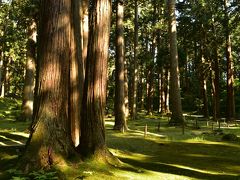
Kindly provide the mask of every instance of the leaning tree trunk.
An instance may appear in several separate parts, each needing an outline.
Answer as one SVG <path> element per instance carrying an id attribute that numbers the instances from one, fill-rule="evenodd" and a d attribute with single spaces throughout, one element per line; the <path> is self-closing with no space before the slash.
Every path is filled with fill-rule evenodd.
<path id="1" fill-rule="evenodd" d="M 80 141 L 79 150 L 83 158 L 90 158 L 99 161 L 107 161 L 111 160 L 113 156 L 108 150 L 105 141 L 104 113 L 104 111 L 106 100 L 107 67 L 109 40 L 110 24 L 111 4 L 111 0 L 94 0 L 90 12 L 90 20 L 89 24 L 90 28 L 89 37 L 88 48 L 86 72 L 84 89 L 81 119 L 81 136 Z"/>
<path id="2" fill-rule="evenodd" d="M 26 66 L 25 79 L 23 91 L 22 114 L 21 117 L 23 121 L 28 121 L 32 120 L 33 107 L 34 93 L 35 73 L 36 53 L 36 24 L 34 21 L 30 26 L 28 30 L 28 36 L 29 36 L 27 44 L 27 55 Z"/>
<path id="3" fill-rule="evenodd" d="M 38 58 L 37 88 L 38 86 L 34 113 L 34 120 L 31 131 L 30 137 L 27 143 L 25 152 L 21 163 L 26 164 L 25 168 L 26 172 L 30 169 L 40 168 L 60 163 L 66 158 L 75 153 L 70 134 L 70 124 L 68 116 L 69 80 L 69 63 L 71 59 L 70 40 L 70 34 L 71 0 L 64 0 L 54 1 L 42 0 L 40 6 L 40 20 Z"/>
<path id="4" fill-rule="evenodd" d="M 115 122 L 114 129 L 124 131 L 124 129 L 127 129 L 126 119 L 125 110 L 125 97 L 124 92 L 125 94 L 124 83 L 125 83 L 124 78 L 124 61 L 125 57 L 124 50 L 124 31 L 123 27 L 124 9 L 124 5 L 122 0 L 117 0 L 117 7 L 116 28 L 116 59 L 115 64 L 116 68 L 115 75 L 115 88 L 115 102 L 114 106 L 115 110 Z"/>
<path id="5" fill-rule="evenodd" d="M 183 123 L 183 119 L 182 108 L 180 90 L 179 71 L 178 62 L 178 58 L 177 39 L 176 18 L 175 11 L 175 0 L 168 0 L 169 18 L 169 25 L 170 45 L 170 63 L 171 61 L 170 69 L 170 96 L 172 116 L 171 117 L 170 124 L 175 124 L 179 125 L 179 124 Z"/>

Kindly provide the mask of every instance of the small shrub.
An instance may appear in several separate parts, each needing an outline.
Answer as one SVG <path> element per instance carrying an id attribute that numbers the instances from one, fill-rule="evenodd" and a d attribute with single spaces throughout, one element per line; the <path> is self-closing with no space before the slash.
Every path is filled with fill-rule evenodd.
<path id="1" fill-rule="evenodd" d="M 234 134 L 225 134 L 224 136 L 223 134 L 222 140 L 225 141 L 237 141 L 240 139 Z"/>

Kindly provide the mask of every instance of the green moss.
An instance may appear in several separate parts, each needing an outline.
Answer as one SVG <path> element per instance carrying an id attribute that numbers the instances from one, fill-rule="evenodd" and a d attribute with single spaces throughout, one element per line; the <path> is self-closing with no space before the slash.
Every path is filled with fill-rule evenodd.
<path id="1" fill-rule="evenodd" d="M 112 130 L 114 123 L 114 117 L 106 119 L 106 138 L 109 149 L 112 153 L 122 161 L 122 164 L 115 166 L 93 162 L 93 161 L 82 162 L 81 160 L 77 160 L 59 164 L 52 170 L 62 179 L 105 179 L 115 180 L 122 179 L 200 179 L 236 179 L 240 178 L 240 167 L 239 163 L 240 155 L 240 142 L 226 142 L 221 140 L 222 135 L 214 133 L 211 126 L 206 126 L 206 121 L 199 121 L 200 129 L 194 129 L 195 119 L 188 118 L 186 124 L 185 133 L 183 136 L 181 127 L 168 127 L 168 118 L 164 116 L 162 117 L 156 114 L 145 117 L 143 112 L 136 121 L 128 121 L 129 131 L 124 133 L 117 132 Z M 30 124 L 13 121 L 6 119 L 0 119 L 0 141 L 6 145 L 0 144 L 0 179 L 8 179 L 5 172 L 9 169 L 14 169 L 17 159 L 24 147 L 18 144 L 17 140 L 24 143 L 27 139 L 27 128 Z M 232 123 L 229 129 L 224 123 L 221 128 L 224 134 L 232 133 L 239 137 L 240 135 L 240 128 Z M 148 131 L 147 136 L 144 138 L 144 131 L 146 124 Z M 218 128 L 217 124 L 214 124 L 214 129 Z M 160 121 L 160 131 L 157 130 Z M 11 109 L 9 115 L 15 109 Z M 41 171 L 37 173 L 41 176 Z M 1 98 L 0 107 L 2 102 Z"/>

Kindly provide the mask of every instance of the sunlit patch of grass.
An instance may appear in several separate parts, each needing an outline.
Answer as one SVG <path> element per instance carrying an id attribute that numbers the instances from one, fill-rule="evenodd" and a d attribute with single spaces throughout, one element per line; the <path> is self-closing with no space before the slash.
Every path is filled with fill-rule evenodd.
<path id="1" fill-rule="evenodd" d="M 110 151 L 123 162 L 120 166 L 114 166 L 93 162 L 81 162 L 83 161 L 59 163 L 57 169 L 61 172 L 63 179 L 84 179 L 97 180 L 102 179 L 106 180 L 133 179 L 168 179 L 225 179 L 237 179 L 240 175 L 240 167 L 239 163 L 240 155 L 240 142 L 225 142 L 221 141 L 221 135 L 212 133 L 211 126 L 207 127 L 205 121 L 199 121 L 200 129 L 194 128 L 195 124 L 194 119 L 188 118 L 188 125 L 185 129 L 184 134 L 182 132 L 182 127 L 174 127 L 168 126 L 168 117 L 155 114 L 151 115 L 145 116 L 145 112 L 141 112 L 136 121 L 128 120 L 129 131 L 123 133 L 112 130 L 114 125 L 114 117 L 109 115 L 106 119 L 106 140 Z M 13 114 L 18 112 L 20 105 L 14 106 L 14 101 L 10 100 L 5 101 L 0 98 L 0 180 L 1 178 L 1 173 L 8 168 L 12 168 L 23 147 L 18 145 L 17 141 L 24 143 L 27 139 L 29 135 L 27 129 L 29 122 L 17 122 Z M 233 133 L 240 136 L 240 131 L 239 127 L 233 126 L 229 127 L 221 127 L 224 133 Z M 147 136 L 144 136 L 144 131 L 147 124 Z M 214 129 L 218 128 L 215 123 Z M 3 113 L 6 109 L 7 113 Z"/>
<path id="2" fill-rule="evenodd" d="M 10 141 L 14 143 L 21 144 L 19 145 L 24 145 L 26 143 L 23 143 L 23 142 L 12 139 L 5 136 L 0 135 L 0 139 L 1 138 L 7 141 Z"/>

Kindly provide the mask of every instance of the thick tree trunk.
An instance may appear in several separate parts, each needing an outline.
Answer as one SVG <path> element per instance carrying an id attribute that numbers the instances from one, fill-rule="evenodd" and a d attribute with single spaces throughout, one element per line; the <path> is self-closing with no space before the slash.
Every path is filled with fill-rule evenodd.
<path id="1" fill-rule="evenodd" d="M 207 86 L 207 73 L 208 73 L 207 71 L 208 69 L 205 58 L 204 57 L 204 49 L 203 47 L 204 43 L 202 40 L 201 44 L 200 55 L 200 60 L 199 73 L 199 77 L 201 90 L 201 94 L 203 102 L 203 114 L 205 118 L 209 118 L 209 112 L 208 103 Z"/>
<path id="2" fill-rule="evenodd" d="M 213 87 L 214 111 L 214 118 L 215 120 L 221 116 L 220 113 L 220 68 L 218 54 L 218 49 L 217 36 L 216 32 L 215 23 L 212 24 L 212 29 L 214 34 L 213 53 L 213 62 L 212 60 L 213 71 L 214 73 L 212 77 L 214 77 L 212 87 Z"/>
<path id="3" fill-rule="evenodd" d="M 180 90 L 179 71 L 178 62 L 178 58 L 177 39 L 176 18 L 175 13 L 175 0 L 168 0 L 169 20 L 169 25 L 170 45 L 170 59 L 171 64 L 170 69 L 170 96 L 172 116 L 171 117 L 170 124 L 176 124 L 178 125 L 183 123 L 183 119 L 182 108 Z"/>
<path id="4" fill-rule="evenodd" d="M 227 121 L 232 121 L 235 117 L 235 107 L 234 90 L 234 71 L 232 54 L 231 49 L 231 41 L 229 25 L 229 18 L 228 9 L 229 11 L 228 5 L 228 1 L 230 0 L 224 0 L 225 16 L 225 50 L 227 62 L 227 110 L 226 114 L 227 116 Z"/>
<path id="5" fill-rule="evenodd" d="M 99 161 L 105 161 L 109 162 L 113 157 L 106 147 L 105 138 L 104 115 L 104 111 L 106 100 L 107 67 L 108 52 L 109 44 L 110 21 L 111 7 L 111 0 L 94 0 L 90 12 L 90 27 L 88 47 L 87 61 L 85 81 L 83 99 L 81 119 L 81 136 L 80 141 L 79 150 L 83 157 L 84 158 L 90 158 Z"/>
<path id="6" fill-rule="evenodd" d="M 34 93 L 35 75 L 36 67 L 36 34 L 36 24 L 34 21 L 30 26 L 28 30 L 28 34 L 29 38 L 27 44 L 27 55 L 26 66 L 25 79 L 23 91 L 22 114 L 21 118 L 21 120 L 28 121 L 32 120 L 33 107 Z"/>
<path id="7" fill-rule="evenodd" d="M 233 66 L 233 62 L 231 52 L 231 43 L 230 36 L 229 34 L 226 40 L 226 50 L 227 68 L 227 119 L 228 121 L 232 121 L 235 117 L 235 107 L 234 90 L 234 79 Z"/>
<path id="8" fill-rule="evenodd" d="M 133 70 L 132 87 L 132 98 L 133 98 L 131 106 L 131 117 L 134 121 L 136 119 L 137 111 L 137 89 L 138 71 L 138 0 L 136 0 L 134 1 L 135 11 L 134 30 L 134 57 Z"/>
<path id="9" fill-rule="evenodd" d="M 34 121 L 32 125 L 31 134 L 26 146 L 26 150 L 22 160 L 22 164 L 26 164 L 25 169 L 26 170 L 45 167 L 54 164 L 61 164 L 62 161 L 75 153 L 70 134 L 70 122 L 68 117 L 69 79 L 69 63 L 71 60 L 70 38 L 71 6 L 71 1 L 69 0 L 50 1 L 46 0 L 42 0 L 40 6 L 40 19 L 39 42 L 39 46 L 38 51 L 39 55 L 38 60 L 37 88 L 37 92 L 34 114 Z"/>
<path id="10" fill-rule="evenodd" d="M 117 7 L 116 28 L 116 56 L 115 65 L 116 69 L 115 74 L 115 101 L 114 105 L 115 111 L 115 122 L 114 129 L 123 131 L 127 129 L 126 117 L 125 112 L 125 98 L 124 91 L 125 93 L 124 85 L 125 81 L 124 80 L 124 61 L 125 57 L 124 48 L 124 31 L 123 27 L 124 9 L 123 1 L 121 0 L 117 0 Z"/>

